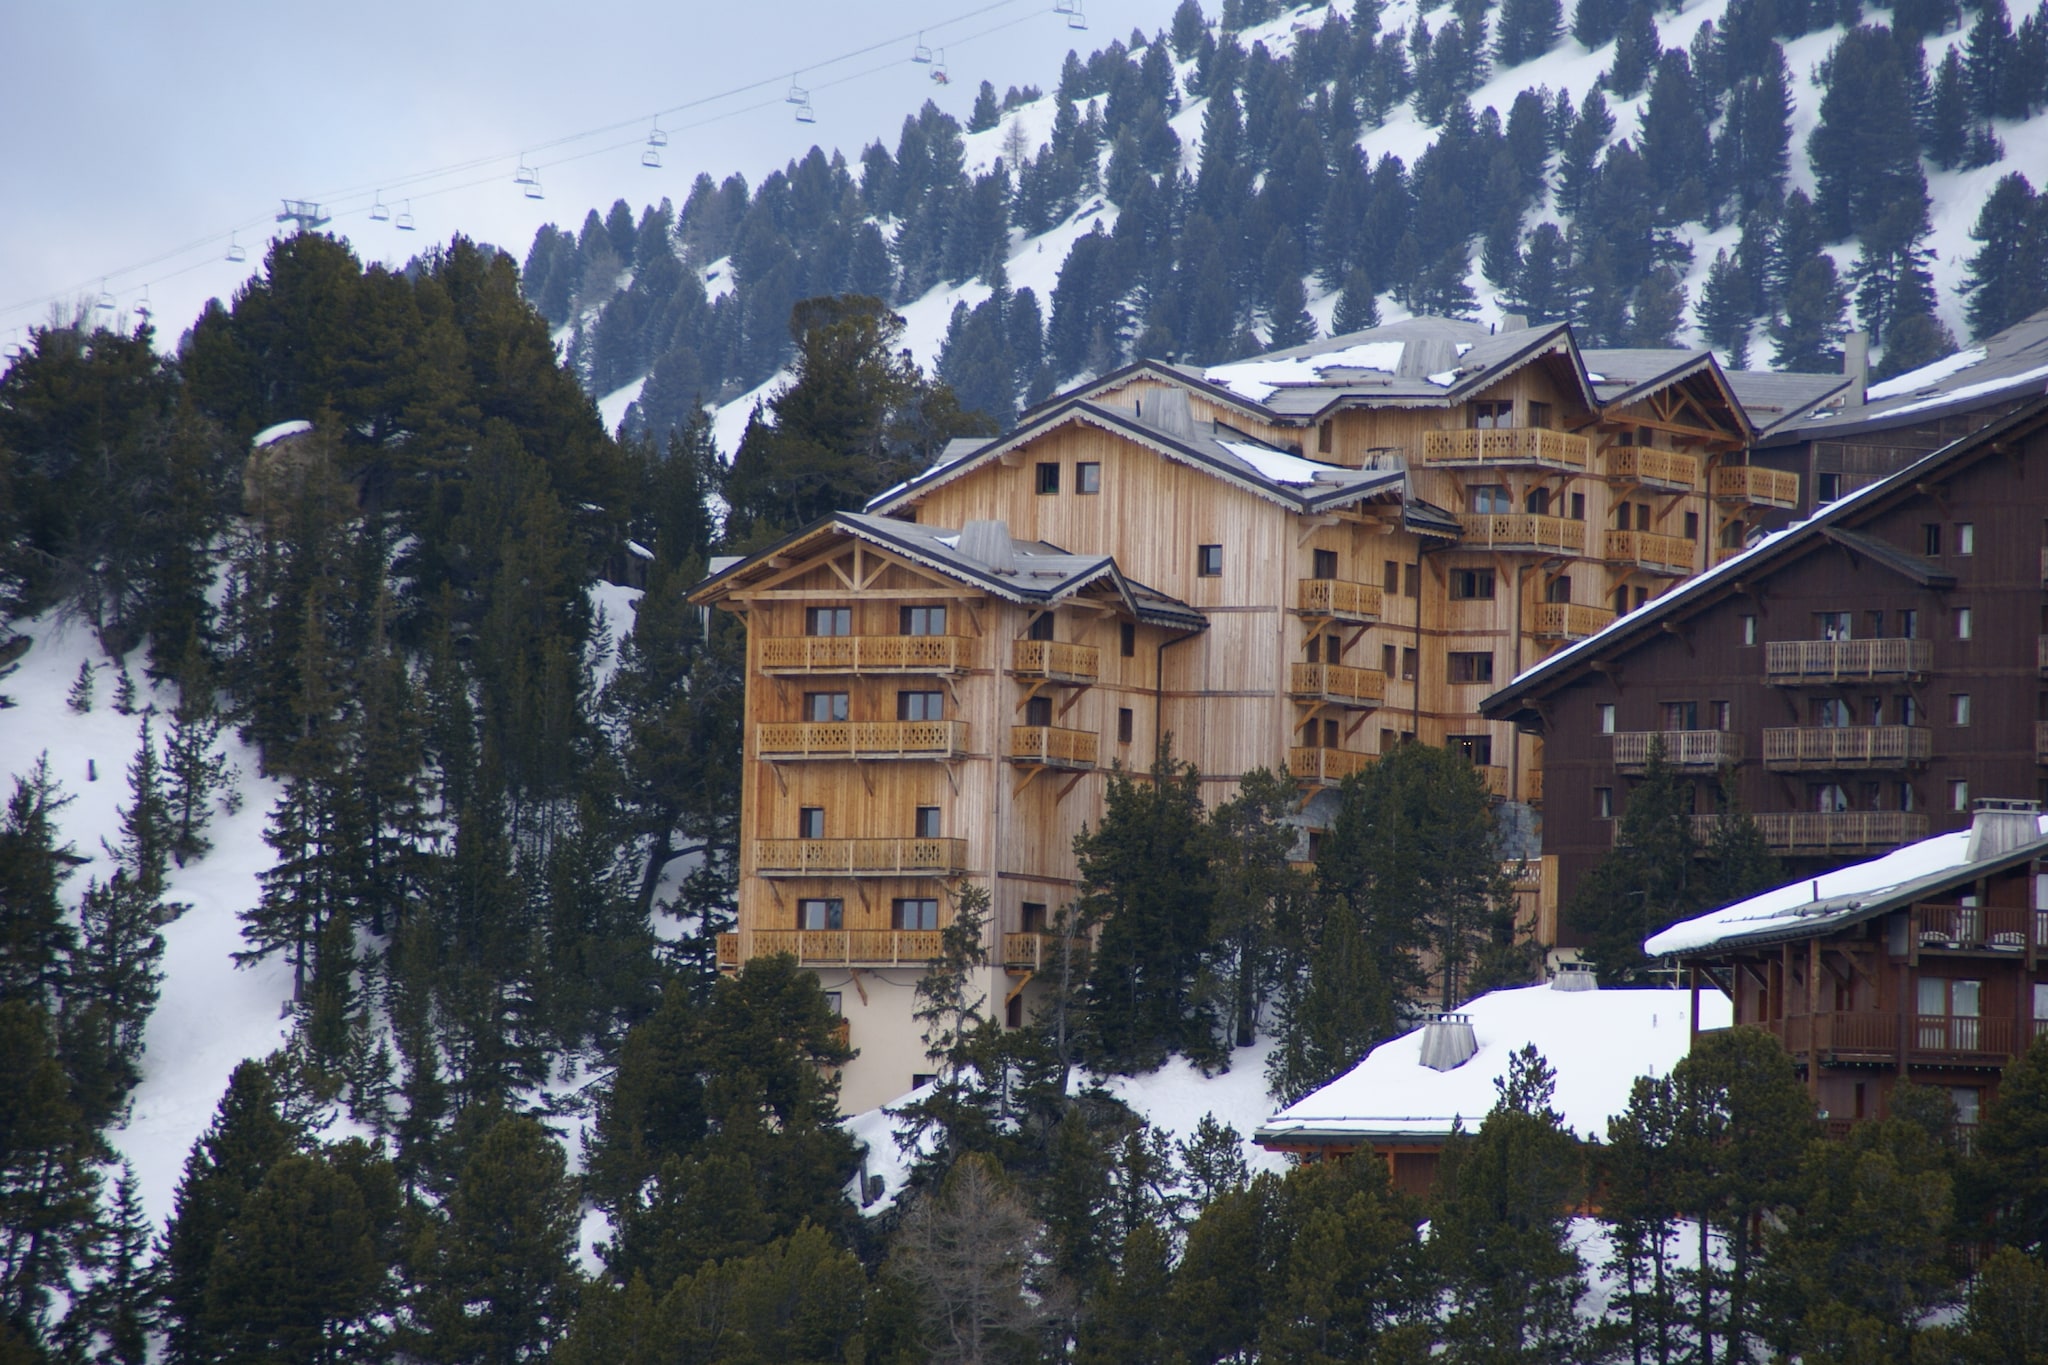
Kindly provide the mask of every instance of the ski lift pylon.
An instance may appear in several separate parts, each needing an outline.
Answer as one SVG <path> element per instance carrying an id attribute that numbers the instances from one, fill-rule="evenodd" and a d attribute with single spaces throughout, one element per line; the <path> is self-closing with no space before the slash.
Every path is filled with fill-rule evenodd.
<path id="1" fill-rule="evenodd" d="M 406 200 L 403 208 L 394 218 L 394 226 L 397 230 L 408 231 L 416 231 L 414 219 L 409 207 L 410 201 Z"/>
<path id="2" fill-rule="evenodd" d="M 390 208 L 381 201 L 381 190 L 373 197 L 373 204 L 369 211 L 369 216 L 372 221 L 389 221 L 392 215 Z"/>
<path id="3" fill-rule="evenodd" d="M 231 233 L 230 244 L 226 251 L 225 260 L 236 263 L 247 261 L 247 250 L 237 241 L 237 234 Z"/>
<path id="4" fill-rule="evenodd" d="M 914 47 L 911 60 L 915 63 L 930 65 L 933 61 L 932 49 L 925 45 L 920 31 L 918 35 L 918 40 Z"/>

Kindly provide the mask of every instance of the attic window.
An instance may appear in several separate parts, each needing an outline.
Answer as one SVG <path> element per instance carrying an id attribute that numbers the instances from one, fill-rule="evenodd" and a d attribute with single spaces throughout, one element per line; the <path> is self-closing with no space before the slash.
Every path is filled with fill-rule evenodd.
<path id="1" fill-rule="evenodd" d="M 1099 494 L 1101 483 L 1101 467 L 1099 462 L 1078 462 L 1076 468 L 1076 479 L 1075 490 L 1077 494 L 1086 495 Z"/>
<path id="2" fill-rule="evenodd" d="M 1214 577 L 1221 576 L 1223 569 L 1223 553 L 1221 544 L 1207 544 L 1198 546 L 1197 572 L 1200 577 Z"/>

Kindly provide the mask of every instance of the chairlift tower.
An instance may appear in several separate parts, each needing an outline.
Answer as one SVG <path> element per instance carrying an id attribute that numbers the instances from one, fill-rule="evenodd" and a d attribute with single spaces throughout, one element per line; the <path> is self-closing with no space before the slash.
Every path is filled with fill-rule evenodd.
<path id="1" fill-rule="evenodd" d="M 328 224 L 330 220 L 319 204 L 309 201 L 286 199 L 282 201 L 282 210 L 274 219 L 279 223 L 295 223 L 300 232 L 315 230 Z"/>

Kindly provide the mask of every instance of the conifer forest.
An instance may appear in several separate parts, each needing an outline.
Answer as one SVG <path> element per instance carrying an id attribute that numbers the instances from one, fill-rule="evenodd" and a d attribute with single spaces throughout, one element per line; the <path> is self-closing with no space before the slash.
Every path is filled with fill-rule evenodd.
<path id="1" fill-rule="evenodd" d="M 1175 1064 L 1211 1079 L 1250 1066 L 1275 1108 L 1323 1086 L 1427 1011 L 1542 978 L 1542 950 L 1519 936 L 1486 790 L 1469 763 L 1410 745 L 1344 782 L 1336 821 L 1309 862 L 1297 860 L 1293 784 L 1261 772 L 1217 805 L 1170 745 L 1110 781 L 1059 931 L 1089 944 L 1022 1028 L 972 989 L 989 906 L 965 894 L 916 990 L 931 1075 L 873 1150 L 842 1120 L 834 1071 L 849 1047 L 818 980 L 786 956 L 719 971 L 739 865 L 745 624 L 686 600 L 716 557 L 746 554 L 927 468 L 954 438 L 997 435 L 1031 403 L 1141 356 L 1206 366 L 1414 314 L 1474 317 L 1481 298 L 1604 347 L 1712 346 L 1728 367 L 1839 372 L 1849 330 L 1864 331 L 1886 376 L 1923 366 L 2048 305 L 2048 9 L 1992 0 L 1736 0 L 1686 48 L 1659 45 L 1670 0 L 1441 0 L 1391 27 L 1382 5 L 1180 0 L 1161 29 L 1074 54 L 1038 88 L 981 89 L 965 126 L 929 103 L 896 134 L 636 209 L 623 199 L 515 253 L 456 234 L 392 269 L 315 230 L 279 237 L 245 286 L 175 331 L 83 311 L 34 330 L 0 373 L 0 726 L 28 699 L 11 665 L 61 625 L 86 644 L 56 687 L 76 725 L 123 718 L 121 762 L 0 772 L 0 1363 L 587 1365 L 1347 1362 L 2048 1362 L 2048 1042 L 2017 1060 L 1967 1141 L 1946 1091 L 1901 1087 L 1887 1117 L 1830 1140 L 1780 1044 L 1761 1029 L 1717 1030 L 1588 1141 L 1556 1109 L 1552 1058 L 1518 1053 L 1492 1107 L 1453 1135 L 1430 1194 L 1399 1191 L 1375 1159 L 1250 1165 L 1243 1131 L 1212 1117 L 1177 1137 L 1116 1088 Z M 243 826 L 260 831 L 256 892 L 233 906 L 235 974 L 274 973 L 289 1001 L 272 1046 L 232 1067 L 160 1210 L 144 1205 L 131 1120 L 159 1054 L 149 1027 L 178 962 L 167 946 Z M 1705 847 L 1658 764 L 1570 913 L 1605 984 L 1650 982 L 1644 933 L 1778 883 L 1782 869 L 1740 819 Z M 1995 167 L 1945 294 L 1931 249 L 1942 175 Z M 970 281 L 927 368 L 896 309 Z M 1065 252 L 1050 290 L 1011 286 L 1004 262 L 1032 238 Z M 1371 131 L 1410 118 L 1430 131 L 1413 158 L 1360 151 Z M 1592 53 L 1600 76 L 1576 96 L 1546 72 Z M 114 817 L 85 841 L 64 820 L 105 793 Z M 744 434 L 720 450 L 716 410 L 745 399 Z M 616 432 L 594 400 L 640 384 Z M 1001 155 L 971 170 L 966 138 L 1001 138 Z M 1508 73 L 1527 84 L 1475 109 L 1474 93 Z M 1834 34 L 1808 71 L 1786 47 Z M 1795 136 L 1796 87 L 1818 102 Z"/>

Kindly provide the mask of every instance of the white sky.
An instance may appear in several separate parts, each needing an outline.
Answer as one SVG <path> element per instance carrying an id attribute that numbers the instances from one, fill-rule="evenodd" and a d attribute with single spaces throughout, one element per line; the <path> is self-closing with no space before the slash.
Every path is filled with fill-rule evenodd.
<path id="1" fill-rule="evenodd" d="M 1051 0 L 787 0 L 783 3 L 617 0 L 543 6 L 528 0 L 363 0 L 345 7 L 229 0 L 180 5 L 132 0 L 0 0 L 0 342 L 47 320 L 53 301 L 96 297 L 102 280 L 124 310 L 148 293 L 163 344 L 172 344 L 210 295 L 226 298 L 261 260 L 282 197 L 318 199 L 364 258 L 396 263 L 459 230 L 523 255 L 540 223 L 578 227 L 587 208 L 625 197 L 637 210 L 667 194 L 680 205 L 696 172 L 745 173 L 751 185 L 814 143 L 849 157 L 879 134 L 893 150 L 902 118 L 930 98 L 964 122 L 979 83 L 1055 85 L 1063 54 L 1165 27 L 1177 0 L 1084 0 L 1088 31 L 1071 31 Z M 671 136 L 659 171 L 640 166 L 650 113 L 704 100 L 661 119 Z M 944 49 L 951 84 L 938 88 L 909 56 L 919 28 L 929 46 Z M 407 234 L 368 217 L 378 187 L 395 214 L 409 197 L 419 231 Z M 522 148 L 540 168 L 546 200 L 529 201 L 512 182 Z M 818 121 L 801 126 L 783 100 L 792 75 L 810 90 Z M 244 266 L 224 260 L 230 229 L 249 252 Z M 466 164 L 469 169 L 400 187 L 402 177 Z M 560 142 L 608 124 L 626 125 L 608 134 Z"/>

